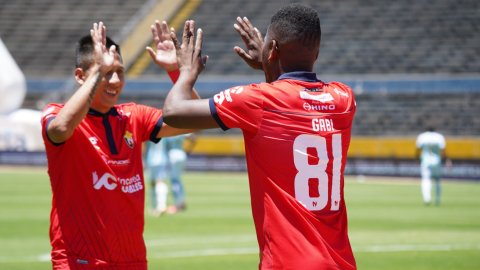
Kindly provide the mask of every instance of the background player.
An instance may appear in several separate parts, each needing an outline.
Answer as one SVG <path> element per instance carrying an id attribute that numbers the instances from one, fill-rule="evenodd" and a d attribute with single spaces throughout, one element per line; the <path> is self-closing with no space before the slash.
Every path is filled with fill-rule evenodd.
<path id="1" fill-rule="evenodd" d="M 143 238 L 144 220 L 144 184 L 141 154 L 141 143 L 148 140 L 158 142 L 163 137 L 191 132 L 170 127 L 162 122 L 162 110 L 132 103 L 114 105 L 123 88 L 125 80 L 123 75 L 124 69 L 118 45 L 106 36 L 106 28 L 101 24 L 95 24 L 90 35 L 82 38 L 77 45 L 75 78 L 81 86 L 66 104 L 49 104 L 43 112 L 42 123 L 42 132 L 48 159 L 48 168 L 53 194 L 50 233 L 52 249 L 52 261 L 54 269 L 147 269 L 146 250 Z M 163 59 L 158 55 L 157 62 Z M 194 97 L 199 98 L 194 90 Z"/>
<path id="2" fill-rule="evenodd" d="M 421 187 L 423 199 L 426 205 L 430 204 L 431 200 L 432 178 L 435 179 L 435 204 L 439 206 L 440 202 L 441 186 L 440 184 L 442 159 L 445 161 L 447 168 L 450 168 L 452 165 L 451 161 L 447 158 L 445 150 L 446 145 L 444 136 L 437 132 L 436 133 L 434 127 L 429 127 L 426 132 L 420 134 L 417 138 L 416 142 L 417 152 L 416 157 L 420 156 L 419 153 L 421 150 L 421 155 L 420 159 L 421 163 L 421 175 L 422 179 L 421 183 Z"/>
<path id="3" fill-rule="evenodd" d="M 164 120 L 172 126 L 183 128 L 242 128 L 244 136 L 249 177 L 252 209 L 261 256 L 259 269 L 356 269 L 355 262 L 348 238 L 346 210 L 343 194 L 343 175 L 350 138 L 352 121 L 356 106 L 351 89 L 340 83 L 324 83 L 316 78 L 316 74 L 311 72 L 319 52 L 321 30 L 317 12 L 311 8 L 300 4 L 292 4 L 283 7 L 273 15 L 263 43 L 260 34 L 246 18 L 237 20 L 239 24 L 235 27 L 247 45 L 248 52 L 235 48 L 237 52 L 253 69 L 261 69 L 265 72 L 266 83 L 235 87 L 224 91 L 209 100 L 191 100 L 190 93 L 199 73 L 205 68 L 207 57 L 201 57 L 203 32 L 199 29 L 194 43 L 194 21 L 186 21 L 181 46 L 172 30 L 181 75 L 167 97 L 164 108 Z"/>
<path id="4" fill-rule="evenodd" d="M 147 143 L 147 148 L 146 163 L 148 167 L 149 178 L 153 185 L 152 192 L 152 206 L 154 210 L 152 214 L 156 216 L 160 215 L 165 212 L 173 214 L 186 208 L 186 198 L 184 186 L 181 180 L 187 158 L 187 154 L 183 149 L 185 138 L 190 140 L 188 153 L 191 151 L 195 143 L 195 135 L 193 134 L 187 134 L 165 138 L 158 144 Z M 167 202 L 168 188 L 165 180 L 169 177 L 173 196 L 174 204 L 167 207 Z"/>

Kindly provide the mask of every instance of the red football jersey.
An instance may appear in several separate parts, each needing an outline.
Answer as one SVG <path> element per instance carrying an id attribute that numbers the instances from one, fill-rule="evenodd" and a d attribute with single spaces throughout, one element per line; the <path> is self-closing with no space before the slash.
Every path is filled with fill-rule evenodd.
<path id="1" fill-rule="evenodd" d="M 131 103 L 114 106 L 108 113 L 103 114 L 91 109 L 87 115 L 67 141 L 60 144 L 53 143 L 48 137 L 47 128 L 50 121 L 54 119 L 64 104 L 49 104 L 42 115 L 43 138 L 45 143 L 48 161 L 48 168 L 53 194 L 50 233 L 53 269 L 147 269 L 146 250 L 143 238 L 145 187 L 141 154 L 141 143 L 148 140 L 158 142 L 157 135 L 162 125 L 162 111 L 146 106 Z"/>
<path id="2" fill-rule="evenodd" d="M 336 82 L 324 83 L 316 79 L 316 74 L 309 72 L 294 72 L 284 74 L 276 81 L 270 84 L 266 83 L 235 87 L 222 92 L 210 100 L 210 108 L 213 116 L 224 130 L 231 128 L 239 128 L 243 130 L 247 160 L 253 217 L 262 258 L 258 269 L 356 269 L 356 265 L 347 234 L 347 217 L 344 196 L 344 180 L 343 176 L 351 134 L 351 127 L 356 107 L 352 91 L 348 86 Z"/>

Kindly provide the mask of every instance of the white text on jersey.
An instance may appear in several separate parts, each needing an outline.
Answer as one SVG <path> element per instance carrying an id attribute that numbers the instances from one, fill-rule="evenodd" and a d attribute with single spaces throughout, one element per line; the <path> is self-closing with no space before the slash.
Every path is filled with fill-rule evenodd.
<path id="1" fill-rule="evenodd" d="M 334 131 L 333 122 L 333 120 L 331 119 L 313 119 L 312 121 L 312 125 L 313 131 Z"/>

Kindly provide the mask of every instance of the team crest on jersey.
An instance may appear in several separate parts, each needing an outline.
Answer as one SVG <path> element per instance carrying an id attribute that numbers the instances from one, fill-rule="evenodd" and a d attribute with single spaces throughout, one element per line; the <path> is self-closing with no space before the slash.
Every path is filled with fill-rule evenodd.
<path id="1" fill-rule="evenodd" d="M 133 149 L 134 145 L 134 143 L 133 134 L 128 131 L 127 130 L 124 136 L 124 139 L 126 143 L 129 147 Z"/>

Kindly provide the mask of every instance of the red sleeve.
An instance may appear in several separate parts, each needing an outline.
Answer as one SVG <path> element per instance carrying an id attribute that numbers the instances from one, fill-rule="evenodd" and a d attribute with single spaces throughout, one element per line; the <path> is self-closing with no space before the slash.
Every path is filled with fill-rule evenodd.
<path id="1" fill-rule="evenodd" d="M 156 138 L 163 124 L 162 114 L 162 110 L 147 106 L 143 105 L 135 105 L 135 112 L 132 116 L 136 118 L 135 120 L 138 125 L 138 131 L 141 136 L 143 142 L 150 140 L 155 143 L 157 143 L 161 140 Z"/>
<path id="2" fill-rule="evenodd" d="M 48 135 L 47 131 L 49 123 L 55 118 L 59 111 L 63 108 L 63 104 L 48 104 L 43 111 L 41 120 L 42 128 L 42 135 L 45 145 L 49 145 L 58 146 L 64 144 L 62 143 L 56 143 L 52 141 L 51 140 Z"/>
<path id="3" fill-rule="evenodd" d="M 256 134 L 263 114 L 263 95 L 259 86 L 253 84 L 251 85 L 234 87 L 221 92 L 210 99 L 210 108 L 212 115 L 223 130 L 227 130 L 230 128 L 239 128 L 252 134 Z"/>

